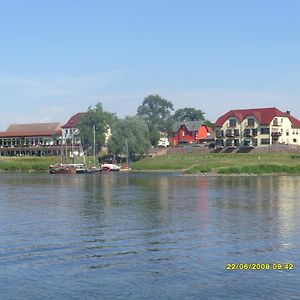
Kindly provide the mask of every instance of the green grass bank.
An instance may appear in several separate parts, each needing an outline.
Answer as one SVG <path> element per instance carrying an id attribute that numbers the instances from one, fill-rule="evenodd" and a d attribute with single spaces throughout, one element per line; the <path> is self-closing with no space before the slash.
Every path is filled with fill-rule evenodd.
<path id="1" fill-rule="evenodd" d="M 223 174 L 270 174 L 275 173 L 296 174 L 300 174 L 300 158 L 293 159 L 292 157 L 298 155 L 295 153 L 232 153 L 188 153 L 184 154 L 180 153 L 161 155 L 151 158 L 146 158 L 131 164 L 133 171 L 181 171 L 190 174 L 210 173 Z M 59 162 L 61 157 L 0 157 L 0 171 L 18 171 L 22 172 L 39 171 L 47 171 L 50 164 Z M 92 163 L 92 159 L 87 159 L 88 164 Z"/>
<path id="2" fill-rule="evenodd" d="M 51 163 L 56 163 L 60 161 L 60 157 L 1 157 L 0 160 L 0 170 L 3 171 L 22 171 L 26 172 L 33 171 L 41 171 L 48 170 Z"/>
<path id="3" fill-rule="evenodd" d="M 131 166 L 135 170 L 159 171 L 164 170 L 181 170 L 188 174 L 208 173 L 227 174 L 240 174 L 244 173 L 251 174 L 266 174 L 277 173 L 300 174 L 300 158 L 293 159 L 292 157 L 297 155 L 297 153 L 232 153 L 208 153 L 204 154 L 200 153 L 188 153 L 184 154 L 180 153 L 156 156 L 152 158 L 146 158 L 135 163 Z"/>
<path id="4" fill-rule="evenodd" d="M 44 171 L 48 171 L 50 165 L 56 163 L 60 163 L 61 159 L 59 156 L 30 157 L 24 156 L 22 157 L 0 157 L 0 171 L 10 171 L 21 172 Z M 86 162 L 87 166 L 94 166 L 94 157 L 87 157 Z M 83 161 L 78 158 L 77 163 L 83 163 Z M 66 163 L 72 163 L 70 157 Z"/>

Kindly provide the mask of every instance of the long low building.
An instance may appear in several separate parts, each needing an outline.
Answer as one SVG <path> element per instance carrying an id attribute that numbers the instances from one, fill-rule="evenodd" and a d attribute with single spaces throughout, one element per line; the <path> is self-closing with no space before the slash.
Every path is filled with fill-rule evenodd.
<path id="1" fill-rule="evenodd" d="M 60 155 L 62 150 L 61 149 L 62 142 L 61 135 L 61 127 L 60 123 L 54 122 L 56 123 L 45 123 L 23 124 L 13 124 L 8 127 L 6 131 L 0 133 L 0 154 L 6 156 L 33 155 Z"/>

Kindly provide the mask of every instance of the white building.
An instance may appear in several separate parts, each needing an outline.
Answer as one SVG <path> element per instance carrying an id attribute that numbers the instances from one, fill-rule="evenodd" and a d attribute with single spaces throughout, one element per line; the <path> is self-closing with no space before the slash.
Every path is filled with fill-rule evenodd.
<path id="1" fill-rule="evenodd" d="M 240 147 L 259 146 L 277 144 L 300 145 L 300 121 L 291 115 L 289 111 L 283 112 L 275 108 L 261 108 L 257 109 L 251 109 L 231 110 L 218 119 L 215 124 L 215 135 L 216 133 L 215 143 L 216 147 Z"/>

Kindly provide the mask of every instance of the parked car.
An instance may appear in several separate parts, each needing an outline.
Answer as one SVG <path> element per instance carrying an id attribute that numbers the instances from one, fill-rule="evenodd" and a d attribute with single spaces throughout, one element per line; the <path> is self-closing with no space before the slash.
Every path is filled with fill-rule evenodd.
<path id="1" fill-rule="evenodd" d="M 164 148 L 169 147 L 169 143 L 170 145 L 168 138 L 160 138 L 158 142 L 157 147 Z"/>

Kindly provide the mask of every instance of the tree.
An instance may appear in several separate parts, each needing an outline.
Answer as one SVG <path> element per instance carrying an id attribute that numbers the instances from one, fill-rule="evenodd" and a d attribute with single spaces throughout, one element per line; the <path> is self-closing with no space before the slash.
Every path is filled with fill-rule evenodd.
<path id="1" fill-rule="evenodd" d="M 160 97 L 159 95 L 150 95 L 143 99 L 142 104 L 138 107 L 137 111 L 137 115 L 144 119 L 149 128 L 150 140 L 152 145 L 156 145 L 160 137 L 160 132 L 166 132 L 168 128 L 167 129 L 168 120 L 170 119 L 171 113 L 174 110 L 172 102 Z"/>
<path id="2" fill-rule="evenodd" d="M 173 120 L 181 122 L 182 121 L 193 121 L 200 120 L 204 121 L 205 120 L 204 116 L 204 112 L 200 110 L 198 110 L 194 108 L 189 108 L 185 107 L 187 108 L 183 108 L 176 110 L 173 116 Z"/>
<path id="3" fill-rule="evenodd" d="M 204 123 L 207 127 L 211 127 L 213 130 L 215 127 L 214 123 L 213 123 L 210 121 L 206 119 L 204 122 Z"/>
<path id="4" fill-rule="evenodd" d="M 129 156 L 136 154 L 143 155 L 149 149 L 151 145 L 149 141 L 149 133 L 147 125 L 144 120 L 139 117 L 127 117 L 124 119 L 120 119 L 115 122 L 112 127 L 111 132 L 112 133 L 108 141 L 108 149 L 110 153 L 115 154 L 120 154 L 125 153 L 125 148 L 126 140 L 127 138 Z"/>
<path id="5" fill-rule="evenodd" d="M 93 131 L 94 126 L 95 128 L 95 145 L 97 153 L 105 143 L 105 135 L 112 124 L 116 119 L 116 114 L 104 111 L 101 103 L 97 103 L 93 109 L 90 105 L 87 112 L 81 119 L 78 125 L 79 132 L 79 136 L 82 142 L 83 148 L 91 150 L 93 147 L 94 136 Z"/>

